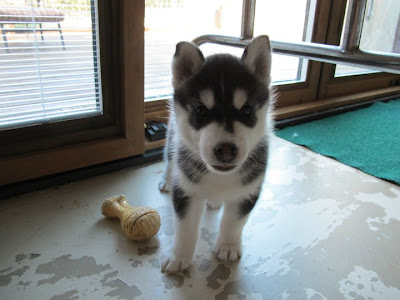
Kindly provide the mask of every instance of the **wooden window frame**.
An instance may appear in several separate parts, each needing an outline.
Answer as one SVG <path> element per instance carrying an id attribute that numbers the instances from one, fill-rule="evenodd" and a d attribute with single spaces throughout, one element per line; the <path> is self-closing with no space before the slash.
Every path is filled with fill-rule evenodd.
<path id="1" fill-rule="evenodd" d="M 305 82 L 285 84 L 277 84 L 275 87 L 277 99 L 275 113 L 275 119 L 280 120 L 306 114 L 317 113 L 339 107 L 368 101 L 379 98 L 386 98 L 400 93 L 400 76 L 395 74 L 379 73 L 338 77 L 334 76 L 336 65 L 309 60 Z M 346 0 L 317 0 L 311 42 L 332 45 L 339 45 L 345 13 Z M 145 117 L 146 121 L 157 120 L 166 122 L 168 115 L 168 100 L 148 101 L 145 105 L 146 109 Z M 242 39 L 252 35 L 252 28 L 245 24 L 242 29 Z M 146 142 L 146 149 L 156 148 L 164 145 L 162 141 L 154 143 Z M 248 11 L 243 18 L 251 20 L 251 16 Z"/>
<path id="2" fill-rule="evenodd" d="M 341 36 L 343 23 L 345 19 L 345 11 L 347 1 L 351 12 L 359 13 L 364 5 L 366 0 L 355 1 L 357 0 L 317 0 L 316 18 L 313 29 L 324 33 L 325 41 L 318 41 L 318 35 L 313 35 L 312 41 L 317 44 L 286 43 L 275 41 L 271 41 L 274 52 L 319 60 L 332 63 L 321 63 L 322 67 L 309 68 L 306 82 L 277 86 L 278 94 L 278 101 L 274 112 L 276 120 L 281 120 L 289 115 L 293 117 L 302 114 L 306 111 L 319 114 L 319 111 L 336 107 L 360 102 L 374 97 L 379 98 L 400 95 L 400 76 L 395 74 L 380 73 L 334 77 L 336 62 L 344 58 L 356 65 L 368 64 L 370 59 L 377 59 L 380 68 L 391 70 L 398 70 L 398 58 L 389 59 L 390 54 L 379 57 L 355 49 L 346 49 L 344 44 L 339 43 Z M 249 34 L 240 38 L 232 37 L 207 35 L 196 38 L 194 43 L 199 44 L 209 42 L 244 47 L 252 37 L 251 24 L 244 26 Z M 349 15 L 345 34 L 354 33 L 360 28 L 357 20 L 356 26 L 350 26 L 353 16 Z M 254 9 L 253 0 L 244 0 L 243 6 Z M 358 41 L 351 40 L 353 46 L 358 48 Z M 252 18 L 241 18 L 246 21 Z M 351 36 L 356 39 L 356 34 Z M 358 6 L 355 10 L 353 5 Z M 360 12 L 358 17 L 362 16 Z"/>
<path id="3" fill-rule="evenodd" d="M 376 73 L 335 77 L 336 64 L 324 63 L 321 72 L 320 86 L 318 92 L 317 100 L 342 97 L 348 95 L 356 101 L 361 100 L 366 94 L 364 92 L 381 90 L 381 94 L 385 94 L 389 91 L 397 91 L 393 93 L 400 93 L 400 86 L 398 92 L 394 87 L 400 85 L 400 75 L 387 73 Z M 345 16 L 346 0 L 336 0 L 332 2 L 327 35 L 326 44 L 333 45 L 339 45 L 340 41 L 344 18 Z"/>
<path id="4" fill-rule="evenodd" d="M 24 128 L 19 136 L 15 137 L 17 131 L 3 131 L 4 136 L 9 138 L 11 142 L 1 138 L 5 141 L 0 158 L 0 185 L 4 185 L 67 171 L 139 154 L 144 153 L 144 65 L 144 1 L 118 0 L 100 0 L 100 40 L 102 67 L 103 95 L 106 100 L 104 116 L 92 118 L 42 125 L 35 128 Z M 65 127 L 66 133 L 60 133 Z"/>

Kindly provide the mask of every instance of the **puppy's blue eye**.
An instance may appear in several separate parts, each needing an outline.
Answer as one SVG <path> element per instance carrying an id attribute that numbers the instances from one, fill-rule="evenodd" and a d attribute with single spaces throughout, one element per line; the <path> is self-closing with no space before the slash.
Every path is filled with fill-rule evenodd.
<path id="1" fill-rule="evenodd" d="M 239 115 L 246 116 L 247 116 L 251 114 L 253 110 L 253 108 L 251 106 L 247 105 L 246 105 L 242 107 L 239 112 L 241 114 Z"/>
<path id="2" fill-rule="evenodd" d="M 200 105 L 195 108 L 195 112 L 196 116 L 201 117 L 203 117 L 207 115 L 208 111 L 208 110 L 204 105 Z"/>

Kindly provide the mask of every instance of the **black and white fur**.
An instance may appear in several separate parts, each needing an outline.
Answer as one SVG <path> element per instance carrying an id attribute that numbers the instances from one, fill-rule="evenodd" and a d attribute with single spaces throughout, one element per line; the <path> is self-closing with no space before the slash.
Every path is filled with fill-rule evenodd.
<path id="1" fill-rule="evenodd" d="M 175 226 L 175 237 L 171 248 L 162 261 L 162 270 L 168 273 L 173 273 L 188 269 L 194 256 L 200 221 L 206 203 L 213 207 L 225 206 L 214 251 L 217 258 L 223 261 L 233 261 L 239 259 L 242 253 L 241 238 L 244 225 L 259 196 L 267 163 L 269 135 L 273 127 L 270 112 L 273 106 L 272 93 L 270 89 L 271 50 L 268 36 L 259 36 L 251 41 L 246 48 L 241 59 L 227 54 L 219 54 L 205 58 L 200 50 L 192 43 L 182 42 L 177 44 L 172 66 L 173 76 L 174 99 L 171 105 L 171 113 L 165 150 L 166 169 L 159 186 L 162 191 L 172 189 L 172 199 L 176 215 Z"/>

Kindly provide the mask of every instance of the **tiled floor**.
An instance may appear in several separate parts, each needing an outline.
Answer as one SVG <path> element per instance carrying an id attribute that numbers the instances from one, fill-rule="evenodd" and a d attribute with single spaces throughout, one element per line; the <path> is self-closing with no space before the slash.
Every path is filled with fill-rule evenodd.
<path id="1" fill-rule="evenodd" d="M 217 234 L 219 211 L 207 211 L 202 221 L 201 234 L 193 266 L 182 274 L 168 276 L 160 272 L 159 256 L 173 237 L 173 213 L 168 195 L 159 194 L 157 186 L 163 167 L 162 162 L 141 166 L 0 202 L 0 258 L 0 299 L 172 299 L 273 299 L 400 299 L 400 188 L 277 138 L 274 139 L 269 169 L 262 196 L 245 228 L 243 256 L 239 262 L 231 264 L 222 263 L 214 259 L 210 251 Z M 156 237 L 149 242 L 139 243 L 127 239 L 120 230 L 118 221 L 106 219 L 100 213 L 104 199 L 118 194 L 125 194 L 132 205 L 147 205 L 156 208 L 162 219 L 162 226 Z"/>

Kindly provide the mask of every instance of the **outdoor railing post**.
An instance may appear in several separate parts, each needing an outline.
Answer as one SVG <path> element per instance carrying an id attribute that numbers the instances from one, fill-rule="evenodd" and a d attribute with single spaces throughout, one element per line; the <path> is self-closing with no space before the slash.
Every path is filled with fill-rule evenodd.
<path id="1" fill-rule="evenodd" d="M 359 49 L 360 42 L 363 24 L 367 0 L 348 0 L 347 3 L 342 33 L 340 44 L 340 48 L 344 51 L 354 51 Z"/>
<path id="2" fill-rule="evenodd" d="M 241 38 L 244 39 L 251 39 L 253 38 L 254 30 L 255 10 L 256 4 L 256 0 L 243 0 L 242 10 L 241 31 Z"/>

